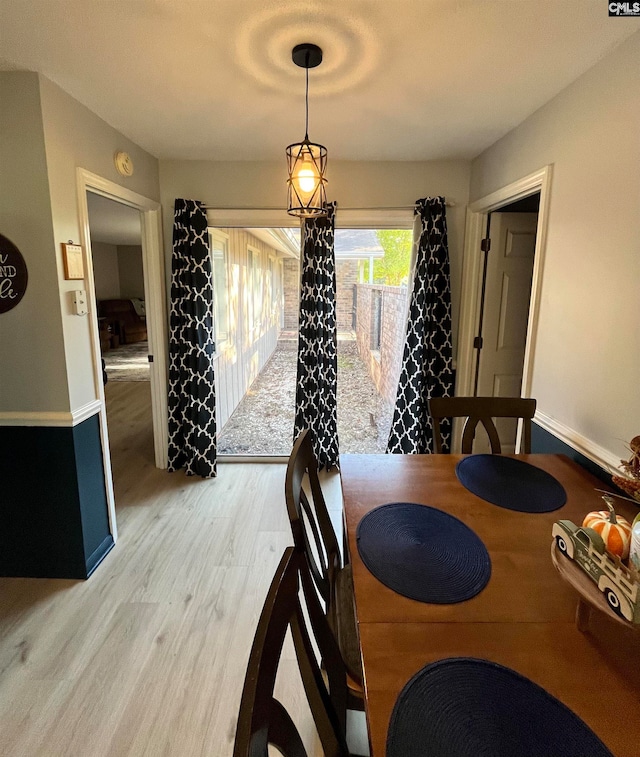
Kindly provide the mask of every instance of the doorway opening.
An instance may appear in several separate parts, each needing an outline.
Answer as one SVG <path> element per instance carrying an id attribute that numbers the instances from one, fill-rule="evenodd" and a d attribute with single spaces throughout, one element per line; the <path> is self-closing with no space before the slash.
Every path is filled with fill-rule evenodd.
<path id="1" fill-rule="evenodd" d="M 514 397 L 521 396 L 521 391 L 533 270 L 540 192 L 499 208 L 487 215 L 487 229 L 483 246 L 484 257 L 478 330 L 474 346 L 476 357 L 473 396 Z M 514 453 L 517 433 L 517 419 L 496 419 L 496 428 L 504 453 Z M 489 438 L 481 434 L 474 442 L 473 452 L 490 452 Z"/>
<path id="2" fill-rule="evenodd" d="M 468 210 L 463 274 L 456 395 L 464 396 L 531 396 L 532 371 L 545 244 L 551 168 L 547 167 L 472 204 Z M 521 424 L 511 421 L 498 421 L 501 444 L 505 452 L 518 452 Z M 454 422 L 453 451 L 459 451 L 462 422 Z M 474 452 L 488 451 L 488 441 L 481 436 L 474 445 Z"/>
<path id="3" fill-rule="evenodd" d="M 118 491 L 129 486 L 128 478 L 139 478 L 144 467 L 154 466 L 153 422 L 151 400 L 149 352 L 140 211 L 106 197 L 88 191 L 87 200 L 95 296 L 95 315 L 97 319 L 113 479 L 117 502 Z"/>
<path id="4" fill-rule="evenodd" d="M 105 385 L 102 363 L 102 353 L 92 255 L 88 200 L 90 195 L 98 195 L 134 210 L 138 215 L 142 250 L 146 324 L 149 355 L 153 357 L 150 370 L 151 409 L 153 434 L 154 461 L 157 468 L 167 468 L 168 427 L 167 406 L 167 336 L 164 258 L 160 212 L 160 204 L 82 168 L 76 170 L 79 225 L 81 242 L 85 251 L 87 277 L 86 282 L 89 311 L 89 330 L 92 356 L 95 394 L 99 403 L 99 416 L 105 487 L 111 533 L 115 542 L 117 538 L 117 528 L 110 448 L 105 398 Z"/>

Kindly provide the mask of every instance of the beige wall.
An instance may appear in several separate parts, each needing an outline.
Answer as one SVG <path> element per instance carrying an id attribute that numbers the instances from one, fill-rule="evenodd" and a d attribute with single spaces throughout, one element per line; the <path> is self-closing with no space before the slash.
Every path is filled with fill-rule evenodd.
<path id="1" fill-rule="evenodd" d="M 484 196 L 548 164 L 553 164 L 548 234 L 532 388 L 542 412 L 617 458 L 626 455 L 624 444 L 640 431 L 640 31 L 474 161 L 471 176 L 471 200 Z"/>
<path id="2" fill-rule="evenodd" d="M 119 270 L 120 297 L 129 299 L 136 298 L 145 300 L 142 251 L 141 246 L 123 246 L 119 245 L 117 249 L 118 266 Z"/>
<path id="3" fill-rule="evenodd" d="M 80 240 L 75 170 L 80 167 L 155 200 L 159 199 L 158 168 L 157 160 L 139 148 L 44 77 L 30 72 L 0 72 L 0 161 L 2 168 L 0 187 L 0 230 L 17 245 L 25 257 L 29 276 L 27 292 L 18 307 L 0 317 L 0 349 L 4 358 L 0 362 L 0 412 L 12 414 L 13 421 L 19 424 L 31 413 L 42 415 L 76 410 L 98 398 L 94 382 L 89 334 L 89 317 L 72 315 L 71 300 L 73 290 L 87 287 L 84 282 L 64 280 L 61 243 Z M 116 173 L 112 156 L 119 148 L 131 153 L 135 169 L 135 175 L 126 181 Z"/>
<path id="4" fill-rule="evenodd" d="M 142 251 L 141 246 L 133 246 L 113 245 L 101 242 L 92 242 L 92 254 L 96 297 L 98 301 L 105 299 L 131 299 L 136 298 L 145 299 L 144 286 Z"/>
<path id="5" fill-rule="evenodd" d="M 418 198 L 433 195 L 443 195 L 456 206 L 447 209 L 451 266 L 454 333 L 455 338 L 459 308 L 465 211 L 468 198 L 470 164 L 465 161 L 398 162 L 365 162 L 331 161 L 329 145 L 328 186 L 328 199 L 338 201 L 338 218 L 341 207 L 357 207 L 366 208 L 412 206 Z M 169 260 L 172 231 L 173 204 L 176 197 L 200 200 L 213 207 L 286 207 L 286 165 L 284 159 L 280 162 L 221 162 L 164 160 L 160 161 L 160 182 L 165 228 L 165 242 Z"/>
<path id="6" fill-rule="evenodd" d="M 120 299 L 120 275 L 118 261 L 118 249 L 115 245 L 99 242 L 92 242 L 92 253 L 96 298 L 98 301 L 106 299 Z"/>
<path id="7" fill-rule="evenodd" d="M 93 376 L 92 357 L 89 333 L 89 317 L 73 315 L 71 308 L 71 292 L 79 287 L 79 281 L 64 281 L 60 244 L 69 240 L 80 241 L 80 235 L 76 181 L 76 169 L 80 167 L 153 200 L 159 200 L 158 164 L 156 160 L 46 78 L 39 75 L 45 144 L 54 235 L 54 244 L 50 254 L 56 256 L 59 297 L 58 311 L 62 312 L 65 357 L 68 377 L 69 404 L 72 412 L 98 398 Z M 115 169 L 113 157 L 117 150 L 126 150 L 131 156 L 134 167 L 134 175 L 128 179 L 120 176 Z"/>
<path id="8" fill-rule="evenodd" d="M 58 296 L 56 261 L 38 77 L 34 72 L 0 72 L 0 232 L 16 245 L 24 257 L 28 272 L 28 285 L 22 301 L 12 310 L 0 316 L 0 412 L 22 414 L 36 412 L 69 410 L 62 325 Z"/>

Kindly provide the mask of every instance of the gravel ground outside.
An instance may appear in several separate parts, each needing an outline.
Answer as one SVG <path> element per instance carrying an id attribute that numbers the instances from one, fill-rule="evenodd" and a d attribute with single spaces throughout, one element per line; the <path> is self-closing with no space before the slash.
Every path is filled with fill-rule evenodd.
<path id="1" fill-rule="evenodd" d="M 218 443 L 218 455 L 289 455 L 293 442 L 297 348 L 297 340 L 293 338 L 281 338 L 272 356 L 222 430 Z M 338 436 L 340 453 L 385 453 L 393 409 L 387 407 L 377 392 L 364 364 L 359 357 L 355 340 L 340 335 L 338 342 Z"/>

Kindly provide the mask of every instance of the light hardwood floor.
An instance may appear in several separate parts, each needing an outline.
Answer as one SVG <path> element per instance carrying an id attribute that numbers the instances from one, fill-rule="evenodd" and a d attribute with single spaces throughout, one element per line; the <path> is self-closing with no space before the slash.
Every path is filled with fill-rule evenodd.
<path id="1" fill-rule="evenodd" d="M 221 464 L 217 480 L 203 480 L 154 468 L 148 383 L 108 383 L 107 398 L 119 534 L 117 545 L 88 581 L 0 578 L 0 754 L 9 757 L 93 757 L 129 755 L 226 757 L 231 754 L 238 706 L 250 646 L 267 588 L 284 548 L 292 542 L 284 502 L 284 464 Z M 292 648 L 286 650 L 278 681 L 281 697 L 302 729 L 312 754 L 318 751 L 311 720 L 301 688 Z M 328 497 L 339 525 L 339 476 L 324 478 Z"/>

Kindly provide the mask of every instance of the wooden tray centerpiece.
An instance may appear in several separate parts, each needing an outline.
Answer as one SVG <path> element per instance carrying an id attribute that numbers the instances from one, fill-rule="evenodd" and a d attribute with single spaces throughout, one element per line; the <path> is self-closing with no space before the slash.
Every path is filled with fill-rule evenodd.
<path id="1" fill-rule="evenodd" d="M 640 629 L 640 574 L 633 565 L 625 566 L 620 557 L 607 550 L 603 537 L 594 528 L 580 527 L 567 519 L 554 522 L 552 533 L 553 540 L 551 551 L 552 562 L 562 578 L 580 594 L 576 615 L 576 623 L 580 631 L 586 630 L 591 608 L 596 608 L 618 622 L 636 629 Z M 605 493 L 603 498 L 613 514 L 611 495 Z"/>

